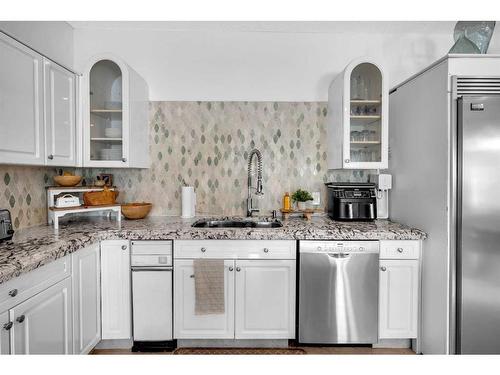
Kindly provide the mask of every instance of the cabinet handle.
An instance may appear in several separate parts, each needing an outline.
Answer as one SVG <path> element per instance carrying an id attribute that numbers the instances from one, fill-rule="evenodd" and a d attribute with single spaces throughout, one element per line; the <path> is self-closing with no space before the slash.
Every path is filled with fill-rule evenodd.
<path id="1" fill-rule="evenodd" d="M 241 271 L 241 268 L 240 267 L 236 267 L 236 271 L 239 272 Z"/>
<path id="2" fill-rule="evenodd" d="M 51 160 L 55 159 L 54 158 L 54 157 L 51 153 L 49 156 L 48 154 L 48 159 Z"/>
<path id="3" fill-rule="evenodd" d="M 233 271 L 233 267 L 231 265 L 229 268 L 230 273 L 231 272 Z"/>
<path id="4" fill-rule="evenodd" d="M 269 251 L 269 249 L 267 248 L 265 248 L 263 249 L 264 253 L 268 253 Z"/>
<path id="5" fill-rule="evenodd" d="M 402 253 L 403 253 L 403 248 L 397 248 L 397 252 Z"/>
<path id="6" fill-rule="evenodd" d="M 18 289 L 14 289 L 8 292 L 9 296 L 14 297 L 18 294 Z"/>
<path id="7" fill-rule="evenodd" d="M 122 158 L 122 162 L 126 162 L 128 160 L 126 158 Z"/>
<path id="8" fill-rule="evenodd" d="M 206 252 L 206 248 L 202 247 L 201 250 L 201 252 L 204 252 L 202 253 Z"/>
<path id="9" fill-rule="evenodd" d="M 381 271 L 385 272 L 386 271 L 386 267 L 385 266 L 381 266 L 383 267 L 380 267 Z"/>
<path id="10" fill-rule="evenodd" d="M 121 248 L 122 250 L 126 250 L 127 248 L 127 246 L 126 245 L 122 245 Z"/>
<path id="11" fill-rule="evenodd" d="M 23 315 L 19 316 L 16 320 L 17 322 L 22 323 L 25 319 L 25 315 Z"/>
<path id="12" fill-rule="evenodd" d="M 6 330 L 10 330 L 12 328 L 13 324 L 12 322 L 9 322 L 5 324 L 4 323 L 3 328 Z"/>

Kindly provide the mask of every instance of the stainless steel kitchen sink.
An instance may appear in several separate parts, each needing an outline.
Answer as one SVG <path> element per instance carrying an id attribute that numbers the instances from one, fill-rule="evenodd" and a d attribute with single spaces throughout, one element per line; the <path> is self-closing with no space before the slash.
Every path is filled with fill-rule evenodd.
<path id="1" fill-rule="evenodd" d="M 276 219 L 264 220 L 256 220 L 244 219 L 240 220 L 228 219 L 200 219 L 193 223 L 191 227 L 200 228 L 278 228 L 283 226 L 282 222 Z"/>

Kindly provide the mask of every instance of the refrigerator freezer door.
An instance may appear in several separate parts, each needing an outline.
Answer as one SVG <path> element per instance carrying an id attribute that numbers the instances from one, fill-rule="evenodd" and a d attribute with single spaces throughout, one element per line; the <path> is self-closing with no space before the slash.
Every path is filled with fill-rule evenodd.
<path id="1" fill-rule="evenodd" d="M 457 352 L 467 354 L 479 353 L 486 354 L 500 354 L 500 170 L 500 97 L 464 97 L 458 101 L 458 167 L 458 197 L 457 282 L 458 307 L 457 312 Z"/>

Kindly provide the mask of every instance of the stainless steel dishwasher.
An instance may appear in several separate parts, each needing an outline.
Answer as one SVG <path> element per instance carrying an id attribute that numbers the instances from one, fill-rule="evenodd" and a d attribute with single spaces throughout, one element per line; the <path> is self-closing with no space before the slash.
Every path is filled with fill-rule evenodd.
<path id="1" fill-rule="evenodd" d="M 378 285 L 379 245 L 378 241 L 300 241 L 299 246 L 300 259 L 299 288 L 299 342 L 314 344 L 369 344 L 378 342 Z"/>
<path id="2" fill-rule="evenodd" d="M 172 303 L 173 305 L 172 292 L 172 241 L 132 241 L 131 252 L 132 280 L 133 333 L 134 345 L 132 351 L 150 350 L 171 348 L 175 345 L 172 334 L 173 330 Z"/>

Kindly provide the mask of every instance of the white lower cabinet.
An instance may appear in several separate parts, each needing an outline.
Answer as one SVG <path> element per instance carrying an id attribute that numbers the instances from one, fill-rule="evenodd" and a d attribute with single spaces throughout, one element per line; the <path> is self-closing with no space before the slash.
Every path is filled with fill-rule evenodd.
<path id="1" fill-rule="evenodd" d="M 185 339 L 230 339 L 234 338 L 234 300 L 235 296 L 234 289 L 234 260 L 224 260 L 224 291 L 225 309 L 223 314 L 195 315 L 195 288 L 194 269 L 193 264 L 194 260 L 190 259 L 182 259 L 174 261 L 174 338 Z"/>
<path id="2" fill-rule="evenodd" d="M 5 311 L 0 313 L 0 354 L 10 354 L 10 335 L 11 323 L 9 319 L 9 311 Z"/>
<path id="3" fill-rule="evenodd" d="M 418 259 L 380 259 L 379 294 L 379 339 L 387 339 L 417 338 L 419 295 L 419 263 Z"/>
<path id="4" fill-rule="evenodd" d="M 71 294 L 71 277 L 65 279 L 32 297 L 16 306 L 9 311 L 9 317 L 13 325 L 10 331 L 11 345 L 11 354 L 72 354 L 72 317 Z"/>
<path id="5" fill-rule="evenodd" d="M 224 259 L 224 287 L 225 309 L 223 314 L 195 315 L 195 284 L 193 263 L 195 259 L 175 259 L 174 264 L 174 338 L 179 339 L 293 339 L 295 335 L 295 260 L 291 259 L 284 260 L 270 259 L 235 259 Z"/>
<path id="6" fill-rule="evenodd" d="M 130 248 L 128 240 L 101 241 L 101 301 L 102 323 L 102 339 L 131 339 L 131 329 L 132 322 L 131 317 L 131 281 L 130 258 Z"/>
<path id="7" fill-rule="evenodd" d="M 236 260 L 235 297 L 235 337 L 241 339 L 260 339 L 283 338 L 292 338 L 294 334 L 295 318 L 295 260 Z"/>
<path id="8" fill-rule="evenodd" d="M 98 243 L 97 243 L 76 252 L 72 256 L 73 318 L 74 316 L 73 326 L 74 330 L 73 350 L 75 354 L 88 354 L 100 340 L 101 336 L 101 314 L 100 271 L 100 248 Z"/>

